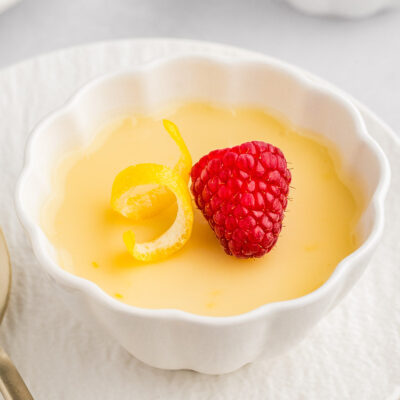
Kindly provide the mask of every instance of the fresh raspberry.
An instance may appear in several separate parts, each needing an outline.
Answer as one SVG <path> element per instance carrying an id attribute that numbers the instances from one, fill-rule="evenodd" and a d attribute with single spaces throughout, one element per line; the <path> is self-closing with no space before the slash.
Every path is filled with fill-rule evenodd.
<path id="1" fill-rule="evenodd" d="M 252 141 L 230 148 L 215 150 L 204 156 L 194 165 L 191 171 L 191 189 L 197 206 L 202 212 L 221 243 L 226 253 L 241 258 L 261 257 L 272 249 L 276 242 L 282 227 L 282 222 L 287 204 L 287 199 L 291 178 L 291 174 L 287 167 L 286 159 L 280 149 L 264 142 L 258 141 Z"/>

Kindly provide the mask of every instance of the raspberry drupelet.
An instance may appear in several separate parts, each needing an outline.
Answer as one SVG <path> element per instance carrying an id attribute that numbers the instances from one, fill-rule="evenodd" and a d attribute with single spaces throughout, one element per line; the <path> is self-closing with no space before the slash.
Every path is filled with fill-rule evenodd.
<path id="1" fill-rule="evenodd" d="M 204 156 L 194 165 L 191 171 L 191 189 L 197 206 L 202 212 L 221 243 L 226 253 L 241 258 L 261 257 L 270 251 L 276 243 L 282 227 L 282 222 L 287 203 L 291 174 L 287 167 L 287 162 L 281 150 L 270 144 L 259 141 L 252 141 L 230 148 L 215 150 Z"/>

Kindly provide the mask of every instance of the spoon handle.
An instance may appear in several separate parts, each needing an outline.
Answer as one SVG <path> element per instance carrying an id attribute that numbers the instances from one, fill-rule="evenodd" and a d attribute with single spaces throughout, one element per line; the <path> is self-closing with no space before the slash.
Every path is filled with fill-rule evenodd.
<path id="1" fill-rule="evenodd" d="M 22 378 L 6 353 L 0 345 L 0 390 L 5 400 L 33 400 L 33 397 L 31 395 Z"/>

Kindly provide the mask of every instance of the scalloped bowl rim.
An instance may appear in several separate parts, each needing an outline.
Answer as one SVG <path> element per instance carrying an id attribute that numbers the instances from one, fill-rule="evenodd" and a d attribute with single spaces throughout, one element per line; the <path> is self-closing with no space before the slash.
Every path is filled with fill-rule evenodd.
<path id="1" fill-rule="evenodd" d="M 206 325 L 222 326 L 240 324 L 286 309 L 295 309 L 317 301 L 340 279 L 346 269 L 356 264 L 357 259 L 362 257 L 370 247 L 374 247 L 382 236 L 384 224 L 384 201 L 389 187 L 391 174 L 388 161 L 383 151 L 373 138 L 368 134 L 365 124 L 360 113 L 353 104 L 336 89 L 314 80 L 306 72 L 280 60 L 264 55 L 260 58 L 253 55 L 238 58 L 229 56 L 208 56 L 195 54 L 189 55 L 168 57 L 159 59 L 133 67 L 106 74 L 93 79 L 82 86 L 60 107 L 43 118 L 32 131 L 26 144 L 24 164 L 22 171 L 18 179 L 15 197 L 15 203 L 18 216 L 30 239 L 33 250 L 40 264 L 53 279 L 60 281 L 69 287 L 88 294 L 92 299 L 115 311 L 142 317 L 183 321 Z M 306 295 L 290 300 L 268 303 L 244 313 L 230 316 L 210 316 L 200 315 L 177 309 L 152 309 L 142 308 L 126 304 L 115 299 L 109 295 L 93 282 L 87 279 L 79 277 L 65 270 L 55 262 L 51 258 L 41 243 L 42 230 L 25 211 L 22 201 L 22 189 L 34 159 L 32 148 L 35 140 L 42 130 L 60 116 L 69 112 L 82 95 L 103 82 L 116 76 L 149 73 L 171 63 L 192 60 L 212 62 L 229 68 L 230 65 L 247 64 L 267 65 L 288 75 L 302 85 L 307 92 L 317 91 L 326 95 L 345 106 L 355 123 L 355 131 L 359 140 L 368 146 L 372 150 L 378 161 L 380 178 L 369 204 L 374 208 L 374 217 L 373 226 L 370 233 L 359 248 L 340 261 L 327 281 L 317 289 Z"/>

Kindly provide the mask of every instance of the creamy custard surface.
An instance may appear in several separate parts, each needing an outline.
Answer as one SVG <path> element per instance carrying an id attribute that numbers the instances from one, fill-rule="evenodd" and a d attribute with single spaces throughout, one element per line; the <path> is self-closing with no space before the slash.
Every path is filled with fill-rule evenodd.
<path id="1" fill-rule="evenodd" d="M 340 161 L 333 146 L 324 142 L 316 136 L 295 129 L 286 122 L 257 109 L 236 108 L 232 109 L 197 103 L 188 103 L 155 115 L 125 115 L 118 118 L 96 135 L 89 147 L 68 154 L 55 171 L 52 197 L 45 204 L 42 211 L 42 227 L 57 251 L 59 264 L 67 271 L 94 282 L 110 295 L 128 304 L 140 307 L 158 309 L 172 308 L 208 316 L 226 316 L 244 313 L 267 303 L 297 298 L 317 289 L 327 280 L 339 262 L 357 248 L 356 228 L 362 209 L 360 196 L 350 183 L 352 178 L 340 173 Z M 110 197 L 113 180 L 121 170 L 133 164 L 150 162 L 173 166 L 179 158 L 179 151 L 162 126 L 162 118 L 167 118 L 177 124 L 195 162 L 203 155 L 214 149 L 234 146 L 250 140 L 262 140 L 273 144 L 283 150 L 292 174 L 292 185 L 282 231 L 274 249 L 263 258 L 244 260 L 226 255 L 201 213 L 196 209 L 192 236 L 184 248 L 169 258 L 156 263 L 143 263 L 134 259 L 128 254 L 122 239 L 123 231 L 134 229 L 138 241 L 152 240 L 168 229 L 176 216 L 176 206 L 172 206 L 156 217 L 135 224 L 110 209 Z"/>

